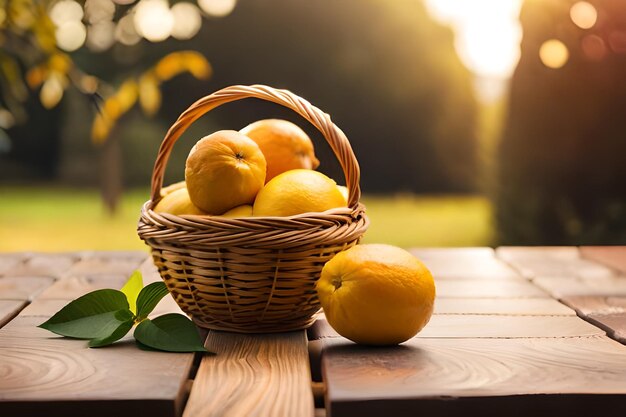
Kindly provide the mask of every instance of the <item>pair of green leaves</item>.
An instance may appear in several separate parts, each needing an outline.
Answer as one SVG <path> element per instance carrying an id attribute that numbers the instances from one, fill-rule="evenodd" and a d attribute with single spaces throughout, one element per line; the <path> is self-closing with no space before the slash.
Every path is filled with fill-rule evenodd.
<path id="1" fill-rule="evenodd" d="M 133 335 L 140 347 L 144 347 L 171 352 L 188 352 L 199 351 L 206 352 L 195 326 L 188 318 L 180 314 L 167 314 L 151 319 L 147 318 L 163 297 L 169 293 L 163 282 L 156 282 L 143 287 L 142 275 L 139 271 L 135 271 L 121 290 L 107 289 L 93 291 L 69 303 L 48 320 L 38 326 L 60 335 L 80 339 L 89 339 L 89 347 L 100 347 L 112 344 L 123 337 L 137 324 Z"/>

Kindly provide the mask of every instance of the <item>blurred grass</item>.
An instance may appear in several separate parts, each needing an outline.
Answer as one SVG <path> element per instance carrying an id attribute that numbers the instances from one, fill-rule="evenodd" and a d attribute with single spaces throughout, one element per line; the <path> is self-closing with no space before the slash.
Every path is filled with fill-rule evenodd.
<path id="1" fill-rule="evenodd" d="M 145 189 L 129 191 L 125 193 L 116 216 L 111 217 L 104 211 L 97 190 L 31 187 L 0 187 L 0 251 L 64 251 L 89 249 L 98 250 L 148 250 L 135 232 L 141 206 L 148 198 L 149 191 Z M 486 198 L 475 196 L 423 196 L 404 195 L 400 196 L 368 196 L 363 199 L 372 224 L 364 239 L 365 243 L 388 243 L 404 247 L 415 246 L 474 246 L 489 245 L 492 237 L 491 206 Z"/>

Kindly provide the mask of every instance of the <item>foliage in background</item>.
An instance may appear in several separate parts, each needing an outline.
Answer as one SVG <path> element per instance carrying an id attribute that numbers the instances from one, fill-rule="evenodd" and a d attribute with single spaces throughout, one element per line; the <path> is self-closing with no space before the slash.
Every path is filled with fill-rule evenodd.
<path id="1" fill-rule="evenodd" d="M 121 191 L 121 153 L 115 139 L 107 142 L 118 120 L 138 102 L 145 115 L 153 118 L 162 104 L 160 84 L 186 71 L 198 79 L 207 80 L 213 71 L 204 56 L 196 51 L 162 51 L 154 59 L 153 67 L 135 66 L 126 72 L 108 65 L 110 72 L 106 77 L 99 77 L 84 70 L 72 52 L 85 53 L 87 49 L 94 58 L 118 42 L 127 47 L 138 44 L 142 36 L 152 42 L 162 41 L 172 36 L 182 40 L 195 36 L 201 24 L 200 9 L 188 2 L 180 2 L 171 8 L 166 0 L 93 0 L 77 2 L 70 0 L 0 0 L 0 133 L 0 150 L 5 152 L 11 147 L 6 131 L 16 124 L 29 124 L 30 96 L 37 93 L 43 109 L 52 110 L 59 104 L 70 87 L 78 91 L 85 97 L 85 104 L 94 107 L 91 135 L 94 144 L 102 145 L 101 187 L 104 200 L 111 211 L 115 210 Z M 208 10 L 215 1 L 202 0 L 203 7 Z M 53 153 L 43 156 L 48 159 L 56 157 Z M 234 0 L 221 3 L 235 4 Z M 86 41 L 87 48 L 82 48 Z"/>
<path id="2" fill-rule="evenodd" d="M 598 0 L 594 2 L 603 17 L 590 29 L 581 29 L 570 21 L 570 8 L 574 0 L 534 0 L 526 2 L 521 18 L 524 29 L 521 60 L 512 81 L 507 122 L 499 152 L 499 185 L 496 195 L 496 217 L 500 244 L 545 244 L 549 245 L 610 244 L 626 244 L 626 150 L 624 110 L 626 106 L 626 43 L 616 37 L 616 29 L 626 24 L 626 3 L 607 0 Z M 559 39 L 569 51 L 569 58 L 562 68 L 547 68 L 539 59 L 540 45 L 550 39 Z"/>

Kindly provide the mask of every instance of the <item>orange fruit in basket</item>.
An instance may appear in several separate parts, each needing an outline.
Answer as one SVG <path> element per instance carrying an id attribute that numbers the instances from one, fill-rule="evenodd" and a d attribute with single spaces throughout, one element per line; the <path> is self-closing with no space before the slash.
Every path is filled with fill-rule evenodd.
<path id="1" fill-rule="evenodd" d="M 345 201 L 346 206 L 348 201 L 349 196 L 349 192 L 346 186 L 341 185 L 337 185 L 337 187 L 343 196 L 345 200 Z"/>
<path id="2" fill-rule="evenodd" d="M 242 217 L 248 217 L 252 216 L 252 206 L 250 205 L 242 205 L 237 207 L 236 207 L 226 212 L 221 215 L 223 217 L 235 218 Z"/>
<path id="3" fill-rule="evenodd" d="M 341 192 L 334 181 L 320 172 L 306 169 L 298 169 L 285 172 L 273 178 L 259 191 L 253 206 L 253 216 L 290 216 L 310 212 L 322 212 L 334 208 L 346 206 L 346 202 Z"/>
<path id="4" fill-rule="evenodd" d="M 187 189 L 185 186 L 174 188 L 177 184 L 162 189 L 162 198 L 153 209 L 155 212 L 172 214 L 177 215 L 204 215 L 205 213 L 191 202 Z"/>
<path id="5" fill-rule="evenodd" d="M 319 160 L 315 157 L 313 145 L 307 134 L 298 126 L 288 121 L 279 119 L 265 119 L 253 123 L 247 126 L 240 131 L 258 144 L 267 161 L 267 170 L 266 183 L 282 172 L 294 169 L 316 169 L 319 165 Z"/>
<path id="6" fill-rule="evenodd" d="M 253 202 L 257 193 L 265 183 L 266 163 L 264 156 L 256 143 L 246 136 L 235 131 L 223 130 L 214 133 L 199 140 L 191 150 L 186 162 L 185 173 L 185 179 L 191 200 L 194 204 L 209 214 L 219 215 L 235 207 Z"/>
<path id="7" fill-rule="evenodd" d="M 318 296 L 329 324 L 341 335 L 357 343 L 372 345 L 392 345 L 402 343 L 417 334 L 428 322 L 433 312 L 435 293 L 434 280 L 429 270 L 417 259 L 407 251 L 394 246 L 379 244 L 366 244 L 356 246 L 339 253 L 326 263 L 322 270 L 321 276 L 316 285 Z"/>
<path id="8" fill-rule="evenodd" d="M 172 192 L 180 189 L 186 187 L 186 184 L 184 180 L 171 184 L 168 186 L 162 188 L 160 193 L 161 197 L 163 197 L 168 194 Z"/>

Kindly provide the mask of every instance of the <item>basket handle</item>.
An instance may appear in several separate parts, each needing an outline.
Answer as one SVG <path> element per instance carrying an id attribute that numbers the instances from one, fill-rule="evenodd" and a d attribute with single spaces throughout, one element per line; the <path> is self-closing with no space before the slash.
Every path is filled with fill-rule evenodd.
<path id="1" fill-rule="evenodd" d="M 345 135 L 331 120 L 330 116 L 317 108 L 304 99 L 287 90 L 275 89 L 269 86 L 259 85 L 246 86 L 241 85 L 227 87 L 202 98 L 197 101 L 181 114 L 175 123 L 171 126 L 161 144 L 153 170 L 151 184 L 151 197 L 152 207 L 159 200 L 166 166 L 174 144 L 190 125 L 203 115 L 215 108 L 227 103 L 247 98 L 255 98 L 277 103 L 294 111 L 308 121 L 320 131 L 330 146 L 338 160 L 344 173 L 349 194 L 348 199 L 348 207 L 356 207 L 360 198 L 360 172 L 358 163 L 348 140 Z"/>

